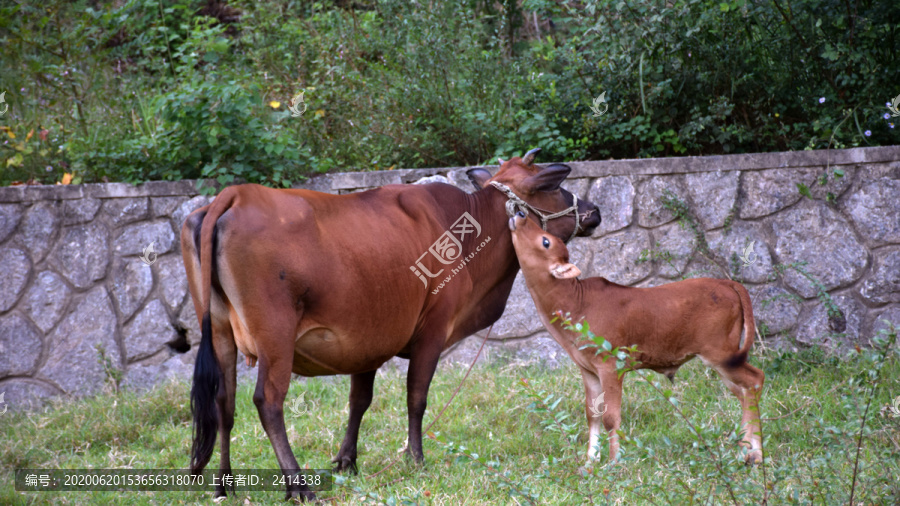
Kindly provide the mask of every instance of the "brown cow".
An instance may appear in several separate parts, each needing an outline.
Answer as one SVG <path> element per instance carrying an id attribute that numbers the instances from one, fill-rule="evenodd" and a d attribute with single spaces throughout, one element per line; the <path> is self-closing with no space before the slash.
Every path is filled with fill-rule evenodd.
<path id="1" fill-rule="evenodd" d="M 535 151 L 503 163 L 494 178 L 485 169 L 471 169 L 467 174 L 478 190 L 472 195 L 447 184 L 391 185 L 369 191 L 339 196 L 304 190 L 277 190 L 254 185 L 228 187 L 210 204 L 190 214 L 182 229 L 181 242 L 190 289 L 202 330 L 191 395 L 195 431 L 191 464 L 192 473 L 201 472 L 211 457 L 217 431 L 220 435 L 222 475 L 230 473 L 229 441 L 234 419 L 235 367 L 238 350 L 260 366 L 254 401 L 283 473 L 299 468 L 286 436 L 282 409 L 292 372 L 306 376 L 351 374 L 349 421 L 345 438 L 335 459 L 337 471 L 356 468 L 358 430 L 363 415 L 371 403 L 376 370 L 395 355 L 408 359 L 408 452 L 418 462 L 423 461 L 421 432 L 429 385 L 442 351 L 461 339 L 489 326 L 501 316 L 519 267 L 506 222 L 514 207 L 535 210 L 548 234 L 569 240 L 576 232 L 587 236 L 600 222 L 598 208 L 589 202 L 579 200 L 559 186 L 572 169 L 558 163 L 542 169 L 533 165 Z M 288 487 L 288 496 L 315 497 L 306 487 Z M 226 494 L 220 486 L 215 494 Z"/>
<path id="2" fill-rule="evenodd" d="M 585 407 L 589 428 L 589 459 L 596 459 L 599 453 L 600 417 L 609 436 L 611 461 L 617 459 L 622 387 L 622 376 L 618 374 L 615 360 L 607 359 L 608 353 L 596 354 L 597 348 L 578 349 L 584 345 L 580 333 L 565 329 L 561 321 L 551 323 L 550 316 L 558 311 L 583 318 L 595 335 L 604 337 L 614 348 L 637 345 L 637 353 L 630 357 L 636 362 L 630 369 L 649 369 L 665 374 L 671 381 L 679 367 L 695 356 L 716 370 L 742 404 L 743 444 L 750 448 L 745 460 L 752 463 L 759 463 L 762 458 L 758 403 L 765 373 L 746 362 L 753 342 L 755 327 L 749 294 L 741 284 L 732 281 L 707 278 L 685 280 L 651 288 L 636 288 L 619 285 L 600 277 L 576 279 L 581 273 L 577 266 L 570 264 L 566 245 L 556 237 L 543 231 L 519 212 L 508 221 L 515 249 L 528 287 L 545 327 L 579 367 L 585 387 Z"/>

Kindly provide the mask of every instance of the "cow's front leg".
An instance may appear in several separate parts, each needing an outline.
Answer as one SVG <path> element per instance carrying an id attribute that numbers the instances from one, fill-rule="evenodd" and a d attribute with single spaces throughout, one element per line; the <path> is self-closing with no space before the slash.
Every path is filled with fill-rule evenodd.
<path id="1" fill-rule="evenodd" d="M 409 428 L 407 454 L 412 456 L 415 462 L 420 464 L 424 462 L 424 455 L 422 447 L 422 423 L 427 404 L 427 395 L 440 355 L 443 338 L 430 340 L 423 338 L 410 354 L 409 370 L 407 376 L 407 397 Z"/>
<path id="2" fill-rule="evenodd" d="M 371 403 L 373 395 L 373 386 L 377 370 L 351 375 L 351 384 L 349 402 L 349 413 L 347 430 L 339 452 L 332 461 L 336 465 L 332 472 L 338 472 L 349 470 L 356 474 L 357 447 L 359 430 L 363 416 Z"/>

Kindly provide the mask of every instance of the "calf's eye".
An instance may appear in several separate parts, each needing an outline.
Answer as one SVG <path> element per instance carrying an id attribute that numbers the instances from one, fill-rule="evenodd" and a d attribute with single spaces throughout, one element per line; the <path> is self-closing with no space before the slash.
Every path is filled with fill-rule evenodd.
<path id="1" fill-rule="evenodd" d="M 542 244 L 545 249 L 549 249 L 550 245 L 550 240 L 549 242 L 548 238 L 544 237 L 542 243 Z"/>

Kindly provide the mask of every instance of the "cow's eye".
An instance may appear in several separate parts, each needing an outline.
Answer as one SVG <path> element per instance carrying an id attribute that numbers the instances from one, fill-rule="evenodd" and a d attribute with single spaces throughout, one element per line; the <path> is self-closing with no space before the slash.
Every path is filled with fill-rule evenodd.
<path id="1" fill-rule="evenodd" d="M 550 240 L 549 242 L 548 238 L 544 237 L 542 243 L 542 244 L 545 249 L 549 249 L 550 245 Z"/>

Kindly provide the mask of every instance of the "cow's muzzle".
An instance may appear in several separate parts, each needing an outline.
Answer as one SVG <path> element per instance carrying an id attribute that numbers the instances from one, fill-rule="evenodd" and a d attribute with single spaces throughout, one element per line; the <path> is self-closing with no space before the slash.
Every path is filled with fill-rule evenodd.
<path id="1" fill-rule="evenodd" d="M 588 204 L 587 209 L 583 209 L 580 226 L 582 232 L 575 235 L 590 236 L 593 231 L 601 224 L 602 219 L 598 207 L 594 204 L 588 201 L 581 201 Z"/>

